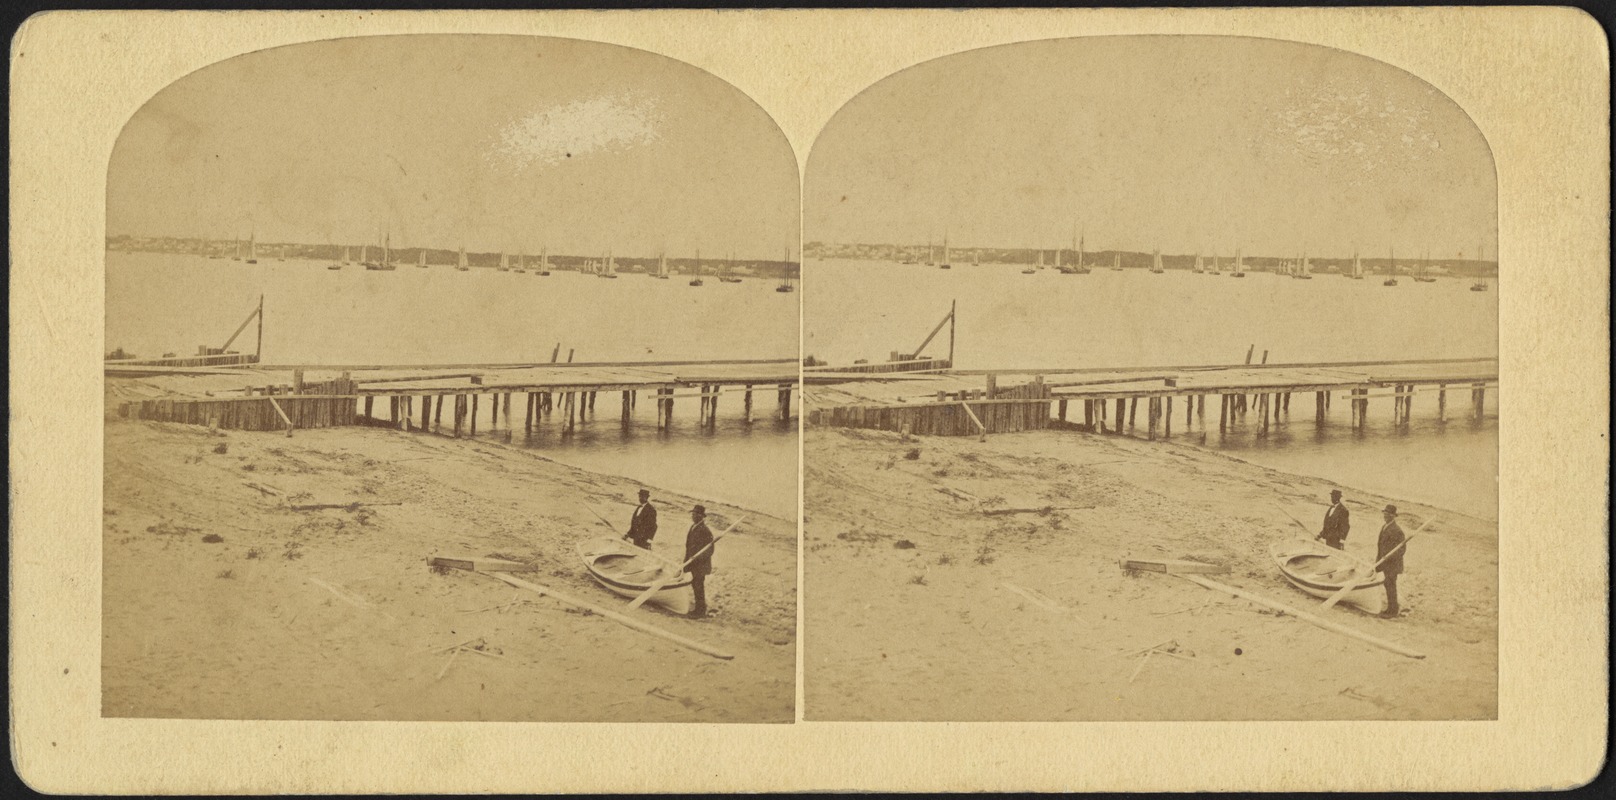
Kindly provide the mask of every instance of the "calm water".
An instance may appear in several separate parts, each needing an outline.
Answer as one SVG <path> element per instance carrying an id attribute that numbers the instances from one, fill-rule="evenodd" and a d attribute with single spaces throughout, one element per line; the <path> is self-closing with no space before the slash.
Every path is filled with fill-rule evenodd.
<path id="1" fill-rule="evenodd" d="M 1242 363 L 1250 345 L 1271 362 L 1346 361 L 1497 356 L 1497 290 L 1471 293 L 1468 280 L 1445 278 L 1426 284 L 1404 277 L 1395 288 L 1372 276 L 1356 282 L 1337 275 L 1318 275 L 1310 282 L 1258 272 L 1241 279 L 1188 272 L 1098 269 L 1087 275 L 1063 275 L 1051 269 L 1030 276 L 1010 265 L 957 265 L 951 270 L 870 262 L 809 260 L 804 269 L 804 353 L 835 363 L 884 360 L 890 351 L 914 348 L 957 300 L 956 366 L 968 369 L 1071 368 Z M 1418 394 L 1409 426 L 1390 426 L 1390 399 L 1372 399 L 1367 429 L 1351 431 L 1349 403 L 1335 397 L 1324 428 L 1315 430 L 1312 394 L 1293 395 L 1290 419 L 1261 440 L 1254 436 L 1256 413 L 1219 438 L 1215 398 L 1209 398 L 1209 432 L 1183 426 L 1183 405 L 1175 403 L 1174 439 L 1209 446 L 1257 463 L 1493 519 L 1497 517 L 1498 390 L 1489 390 L 1484 419 L 1470 420 L 1468 390 L 1449 391 L 1447 421 L 1437 421 L 1435 392 Z M 946 327 L 926 354 L 946 356 Z"/>
<path id="2" fill-rule="evenodd" d="M 220 345 L 265 295 L 263 359 L 268 363 L 396 364 L 548 361 L 557 342 L 578 361 L 648 361 L 795 358 L 798 353 L 798 294 L 775 293 L 773 280 L 748 278 L 736 285 L 710 278 L 702 288 L 675 277 L 665 281 L 631 273 L 612 281 L 560 270 L 550 276 L 405 265 L 392 272 L 368 271 L 354 264 L 332 272 L 325 263 L 262 258 L 257 265 L 185 255 L 111 252 L 107 253 L 106 350 L 121 347 L 142 357 L 195 353 L 198 344 Z M 595 417 L 564 438 L 548 420 L 531 439 L 518 432 L 511 444 L 529 446 L 556 460 L 790 518 L 796 514 L 796 400 L 788 425 L 770 419 L 776 408 L 773 391 L 757 392 L 753 423 L 741 421 L 741 394 L 724 395 L 716 432 L 697 428 L 697 398 L 678 399 L 671 431 L 656 431 L 654 403 L 643 392 L 629 427 L 621 425 L 619 394 L 600 394 Z M 250 326 L 231 348 L 252 353 L 256 329 Z M 503 439 L 504 428 L 485 435 L 491 416 L 485 403 L 480 409 L 479 434 Z M 513 411 L 520 422 L 523 412 L 513 396 Z"/>

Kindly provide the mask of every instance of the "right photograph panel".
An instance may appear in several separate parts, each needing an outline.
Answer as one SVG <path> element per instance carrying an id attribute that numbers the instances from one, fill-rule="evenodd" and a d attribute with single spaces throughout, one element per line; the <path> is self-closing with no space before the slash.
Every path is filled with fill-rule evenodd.
<path id="1" fill-rule="evenodd" d="M 1498 299 L 1496 169 L 1484 134 L 1448 94 L 1402 68 L 1350 52 L 1291 42 L 1233 37 L 1141 36 L 1034 41 L 960 53 L 897 72 L 848 101 L 815 141 L 804 180 L 803 711 L 806 720 L 997 721 L 1092 720 L 1484 720 L 1498 717 Z"/>

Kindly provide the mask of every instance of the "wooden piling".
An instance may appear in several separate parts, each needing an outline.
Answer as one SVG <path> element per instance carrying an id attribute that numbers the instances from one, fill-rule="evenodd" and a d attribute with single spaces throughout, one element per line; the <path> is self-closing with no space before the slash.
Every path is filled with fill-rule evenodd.
<path id="1" fill-rule="evenodd" d="M 478 401 L 480 395 L 472 393 L 470 403 L 469 436 L 476 437 L 476 431 L 478 412 Z"/>
<path id="2" fill-rule="evenodd" d="M 445 395 L 438 395 L 436 399 L 434 415 L 434 424 L 441 432 L 441 414 L 445 399 Z"/>
<path id="3" fill-rule="evenodd" d="M 454 438 L 460 438 L 462 434 L 466 403 L 466 398 L 464 394 L 455 394 L 455 403 L 453 425 L 453 434 Z"/>
<path id="4" fill-rule="evenodd" d="M 490 430 L 497 430 L 500 411 L 500 399 L 498 394 L 491 395 L 491 419 Z"/>
<path id="5" fill-rule="evenodd" d="M 1067 420 L 1068 401 L 1065 399 L 1058 400 L 1058 418 L 1063 422 Z"/>
<path id="6" fill-rule="evenodd" d="M 422 396 L 422 408 L 421 423 L 420 427 L 423 433 L 430 430 L 430 422 L 432 407 L 432 398 L 430 395 Z"/>
<path id="7" fill-rule="evenodd" d="M 368 421 L 374 421 L 373 410 L 373 405 L 374 397 L 367 395 L 364 399 L 364 415 Z"/>
<path id="8" fill-rule="evenodd" d="M 744 421 L 748 423 L 752 422 L 752 407 L 753 401 L 752 388 L 752 384 L 746 384 L 744 391 Z"/>
<path id="9" fill-rule="evenodd" d="M 1440 384 L 1438 391 L 1438 413 L 1437 417 L 1438 421 L 1445 421 L 1446 399 L 1446 384 Z"/>
<path id="10" fill-rule="evenodd" d="M 531 432 L 533 425 L 533 419 L 535 400 L 535 394 L 531 392 L 526 393 L 524 427 L 525 432 Z"/>
<path id="11" fill-rule="evenodd" d="M 1219 405 L 1220 409 L 1219 418 L 1219 428 L 1220 434 L 1226 433 L 1229 419 L 1229 395 L 1221 393 Z"/>
<path id="12" fill-rule="evenodd" d="M 1164 437 L 1170 437 L 1173 412 L 1173 397 L 1168 395 L 1165 399 L 1165 410 L 1163 416 L 1164 428 L 1163 433 Z"/>
<path id="13" fill-rule="evenodd" d="M 1138 398 L 1134 397 L 1129 399 L 1128 427 L 1132 428 L 1136 427 L 1136 415 Z"/>
<path id="14" fill-rule="evenodd" d="M 621 422 L 625 427 L 629 425 L 631 416 L 631 403 L 630 392 L 623 390 L 621 398 Z"/>
<path id="15" fill-rule="evenodd" d="M 1117 398 L 1116 400 L 1114 433 L 1121 434 L 1124 429 L 1126 407 L 1126 400 L 1123 398 Z"/>

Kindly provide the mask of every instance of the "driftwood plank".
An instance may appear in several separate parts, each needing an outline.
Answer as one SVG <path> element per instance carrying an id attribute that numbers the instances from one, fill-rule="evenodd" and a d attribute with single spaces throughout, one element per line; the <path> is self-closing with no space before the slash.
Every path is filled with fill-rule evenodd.
<path id="1" fill-rule="evenodd" d="M 1212 564 L 1186 560 L 1164 559 L 1123 558 L 1120 563 L 1123 569 L 1181 574 L 1186 573 L 1215 574 L 1228 574 L 1231 568 L 1223 564 Z"/>

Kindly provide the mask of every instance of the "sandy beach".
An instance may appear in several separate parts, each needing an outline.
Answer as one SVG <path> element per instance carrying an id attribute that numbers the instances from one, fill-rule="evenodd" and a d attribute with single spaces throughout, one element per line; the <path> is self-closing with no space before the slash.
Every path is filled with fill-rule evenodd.
<path id="1" fill-rule="evenodd" d="M 626 526 L 639 483 L 561 465 L 515 447 L 370 428 L 331 428 L 280 435 L 115 419 L 119 398 L 151 394 L 153 384 L 109 380 L 105 437 L 102 710 L 105 716 L 240 719 L 781 722 L 793 719 L 796 605 L 796 525 L 758 512 L 707 502 L 715 532 L 744 513 L 747 521 L 718 545 L 709 586 L 714 616 L 692 621 L 646 605 L 631 615 L 660 628 L 735 654 L 731 661 L 716 659 L 481 574 L 429 567 L 432 556 L 497 556 L 532 564 L 519 577 L 618 612 L 628 603 L 593 583 L 573 552 L 575 541 L 608 533 L 589 507 Z M 652 489 L 662 514 L 655 550 L 681 561 L 690 505 L 705 500 Z M 290 505 L 356 502 L 379 505 L 297 512 Z"/>
<path id="2" fill-rule="evenodd" d="M 1330 610 L 1285 582 L 1267 554 L 1270 543 L 1304 534 L 1286 511 L 1318 530 L 1332 483 L 1268 469 L 1196 447 L 1052 430 L 995 436 L 911 438 L 880 431 L 809 428 L 804 442 L 804 717 L 810 720 L 1214 720 L 1495 719 L 1497 711 L 1497 524 L 1344 486 L 1353 524 L 1346 549 L 1373 559 L 1382 505 L 1399 504 L 1405 532 L 1437 516 L 1410 546 L 1400 592 L 1407 615 L 1386 621 L 1342 605 Z M 1179 578 L 1120 569 L 1123 555 L 1228 563 L 1231 573 L 1209 577 L 1424 653 L 1424 660 L 1405 657 Z"/>

